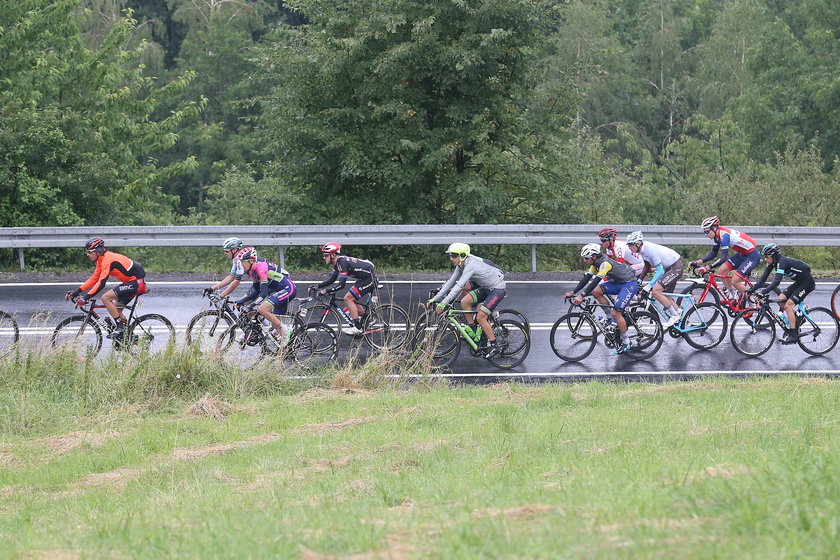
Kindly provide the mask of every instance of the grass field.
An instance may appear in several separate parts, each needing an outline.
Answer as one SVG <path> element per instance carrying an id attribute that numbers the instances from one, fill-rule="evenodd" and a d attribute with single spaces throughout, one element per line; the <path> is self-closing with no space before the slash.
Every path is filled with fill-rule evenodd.
<path id="1" fill-rule="evenodd" d="M 717 379 L 656 385 L 576 384 L 453 386 L 432 382 L 377 382 L 375 375 L 332 372 L 306 382 L 284 380 L 274 372 L 234 372 L 183 354 L 129 365 L 118 360 L 79 364 L 59 355 L 19 356 L 0 364 L 0 557 L 47 559 L 104 558 L 384 558 L 840 558 L 840 447 L 838 443 L 840 382 L 818 378 Z"/>

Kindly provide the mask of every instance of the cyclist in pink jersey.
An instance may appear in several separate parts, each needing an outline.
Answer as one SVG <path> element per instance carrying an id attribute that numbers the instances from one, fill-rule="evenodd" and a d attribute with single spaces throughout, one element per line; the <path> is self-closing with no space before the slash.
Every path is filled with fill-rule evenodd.
<path id="1" fill-rule="evenodd" d="M 713 263 L 706 270 L 700 269 L 701 273 L 717 268 L 717 274 L 727 275 L 734 270 L 733 276 L 722 278 L 725 288 L 729 291 L 731 299 L 739 299 L 745 294 L 747 287 L 745 282 L 761 259 L 756 243 L 749 235 L 729 227 L 721 226 L 721 220 L 716 216 L 712 216 L 705 219 L 701 224 L 705 235 L 714 241 L 713 249 L 704 257 L 692 262 L 691 266 L 698 267 L 714 259 Z M 729 249 L 734 253 L 729 257 Z"/>

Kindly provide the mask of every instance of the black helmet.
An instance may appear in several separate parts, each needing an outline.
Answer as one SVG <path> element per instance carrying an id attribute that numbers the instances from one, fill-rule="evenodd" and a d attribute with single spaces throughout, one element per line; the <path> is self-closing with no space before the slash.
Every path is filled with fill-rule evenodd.
<path id="1" fill-rule="evenodd" d="M 761 253 L 762 256 L 765 257 L 769 256 L 774 258 L 781 254 L 781 250 L 778 244 L 774 243 L 768 243 L 762 248 Z"/>
<path id="2" fill-rule="evenodd" d="M 85 242 L 85 251 L 89 253 L 95 251 L 100 253 L 105 251 L 105 242 L 103 238 L 99 237 L 94 237 Z"/>

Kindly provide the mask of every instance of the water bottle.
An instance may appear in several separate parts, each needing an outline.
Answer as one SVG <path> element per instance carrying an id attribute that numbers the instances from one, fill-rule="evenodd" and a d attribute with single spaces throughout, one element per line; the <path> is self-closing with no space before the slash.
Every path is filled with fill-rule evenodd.
<path id="1" fill-rule="evenodd" d="M 348 324 L 353 325 L 352 317 L 350 316 L 349 312 L 348 307 L 344 306 L 346 307 L 341 308 L 340 311 L 342 315 Z"/>
<path id="2" fill-rule="evenodd" d="M 658 300 L 651 298 L 651 302 L 654 308 L 660 316 L 662 318 L 667 319 L 669 318 L 662 304 Z"/>
<path id="3" fill-rule="evenodd" d="M 790 326 L 788 318 L 785 312 L 783 311 L 778 311 L 776 314 L 782 321 L 785 327 L 785 328 L 789 328 Z M 797 310 L 797 315 L 799 312 L 797 308 Z"/>

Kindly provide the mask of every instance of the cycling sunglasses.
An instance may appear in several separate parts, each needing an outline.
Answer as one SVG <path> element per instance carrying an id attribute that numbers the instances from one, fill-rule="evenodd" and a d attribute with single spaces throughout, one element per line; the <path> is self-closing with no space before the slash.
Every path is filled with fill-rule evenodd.
<path id="1" fill-rule="evenodd" d="M 706 235 L 711 231 L 713 230 L 710 229 L 704 229 L 703 231 L 704 235 Z"/>
<path id="2" fill-rule="evenodd" d="M 459 258 L 461 255 L 457 253 L 450 253 L 448 254 L 449 258 Z"/>

